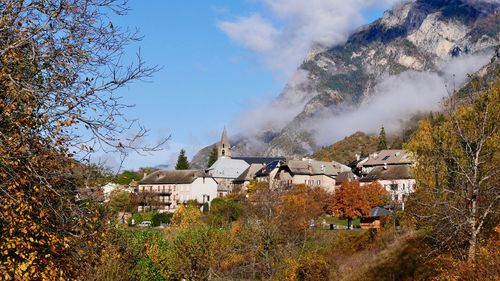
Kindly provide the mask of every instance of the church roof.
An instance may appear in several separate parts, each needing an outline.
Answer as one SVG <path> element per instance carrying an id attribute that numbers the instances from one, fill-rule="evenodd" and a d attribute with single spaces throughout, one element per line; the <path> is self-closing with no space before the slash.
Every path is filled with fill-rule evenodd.
<path id="1" fill-rule="evenodd" d="M 239 177 L 250 165 L 245 162 L 245 161 L 237 159 L 219 158 L 207 171 L 210 175 L 216 178 L 224 178 L 235 179 Z"/>

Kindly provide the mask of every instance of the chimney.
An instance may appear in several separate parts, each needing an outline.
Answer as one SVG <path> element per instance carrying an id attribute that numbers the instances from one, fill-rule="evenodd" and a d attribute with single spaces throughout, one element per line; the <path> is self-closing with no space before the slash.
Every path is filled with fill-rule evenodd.
<path id="1" fill-rule="evenodd" d="M 147 177 L 148 173 L 147 175 L 147 172 L 144 172 L 143 175 L 143 179 Z"/>
<path id="2" fill-rule="evenodd" d="M 321 170 L 323 173 L 325 169 L 325 165 L 322 164 L 321 166 Z"/>
<path id="3" fill-rule="evenodd" d="M 360 159 L 360 154 L 357 154 L 356 152 L 355 157 L 356 157 L 356 161 L 359 161 Z"/>
<path id="4" fill-rule="evenodd" d="M 384 166 L 384 170 L 387 170 L 387 163 L 385 161 Z"/>

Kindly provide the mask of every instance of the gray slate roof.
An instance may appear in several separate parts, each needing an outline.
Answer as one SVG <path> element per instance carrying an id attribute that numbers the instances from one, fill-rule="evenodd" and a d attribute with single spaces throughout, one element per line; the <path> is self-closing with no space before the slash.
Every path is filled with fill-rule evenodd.
<path id="1" fill-rule="evenodd" d="M 410 164 L 412 163 L 408 156 L 407 152 L 403 150 L 382 150 L 382 151 L 370 155 L 367 161 L 362 166 L 381 166 L 385 164 L 389 165 L 406 164 Z"/>
<path id="2" fill-rule="evenodd" d="M 371 209 L 371 213 L 370 216 L 372 217 L 376 217 L 387 216 L 391 214 L 392 213 L 388 210 L 384 208 L 380 207 L 375 207 Z"/>
<path id="3" fill-rule="evenodd" d="M 194 182 L 197 178 L 202 177 L 207 177 L 211 178 L 212 177 L 202 171 L 198 170 L 161 170 L 152 173 L 144 178 L 139 182 L 140 185 L 149 184 L 188 184 Z"/>
<path id="4" fill-rule="evenodd" d="M 219 178 L 235 179 L 239 177 L 250 165 L 245 162 L 245 161 L 237 159 L 219 158 L 207 171 L 212 177 Z"/>
<path id="5" fill-rule="evenodd" d="M 343 183 L 346 182 L 352 181 L 356 179 L 358 177 L 351 171 L 345 171 L 339 173 L 336 178 L 336 184 L 338 185 Z"/>
<path id="6" fill-rule="evenodd" d="M 286 165 L 293 174 L 312 175 L 318 175 L 322 174 L 330 176 L 335 176 L 339 173 L 345 171 L 350 171 L 350 168 L 346 166 L 339 163 L 335 162 L 318 161 L 310 159 L 306 159 L 304 160 L 291 160 L 287 161 Z"/>
<path id="7" fill-rule="evenodd" d="M 412 174 L 410 165 L 393 165 L 391 166 L 387 166 L 387 170 L 382 166 L 373 168 L 373 170 L 364 177 L 359 180 L 362 182 L 366 182 L 378 180 L 386 180 L 409 179 L 413 179 L 414 177 Z"/>
<path id="8" fill-rule="evenodd" d="M 253 180 L 256 172 L 260 170 L 263 166 L 262 164 L 251 164 L 239 177 L 234 180 L 236 182 L 241 182 Z"/>

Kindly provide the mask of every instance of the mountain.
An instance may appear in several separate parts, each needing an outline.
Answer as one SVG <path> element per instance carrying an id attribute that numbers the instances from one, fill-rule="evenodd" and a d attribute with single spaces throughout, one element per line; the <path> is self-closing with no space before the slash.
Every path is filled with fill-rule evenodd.
<path id="1" fill-rule="evenodd" d="M 368 135 L 362 132 L 357 132 L 329 146 L 323 147 L 311 155 L 312 158 L 322 161 L 336 161 L 343 164 L 348 164 L 355 159 L 356 154 L 362 155 L 366 155 L 373 152 L 377 150 L 378 141 L 378 137 L 374 135 Z"/>
<path id="2" fill-rule="evenodd" d="M 240 147 L 268 156 L 301 156 L 310 154 L 320 148 L 315 137 L 314 119 L 323 115 L 334 116 L 344 111 L 358 108 L 373 96 L 378 82 L 384 77 L 400 74 L 407 71 L 428 72 L 440 72 L 440 64 L 465 56 L 491 52 L 500 45 L 500 4 L 496 1 L 464 0 L 416 0 L 411 2 L 406 1 L 385 12 L 381 18 L 355 31 L 347 40 L 345 44 L 331 47 L 313 46 L 296 73 L 273 103 L 280 109 L 292 108 L 299 109 L 292 119 L 280 128 L 270 128 L 263 126 L 260 133 L 237 137 L 239 146 L 232 152 L 237 155 Z M 336 130 L 333 125 L 325 130 Z M 268 123 L 274 122 L 271 114 Z M 376 131 L 383 124 L 378 124 Z"/>

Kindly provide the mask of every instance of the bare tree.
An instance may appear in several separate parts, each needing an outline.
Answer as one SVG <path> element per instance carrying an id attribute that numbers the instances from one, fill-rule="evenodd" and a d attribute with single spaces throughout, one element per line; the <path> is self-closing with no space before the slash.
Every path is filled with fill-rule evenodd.
<path id="1" fill-rule="evenodd" d="M 415 170 L 418 190 L 411 200 L 412 207 L 408 212 L 414 212 L 418 223 L 424 227 L 433 226 L 428 238 L 436 243 L 436 250 L 447 250 L 474 264 L 479 241 L 488 235 L 494 226 L 499 223 L 499 193 L 498 188 L 500 165 L 498 122 L 500 118 L 500 85 L 498 80 L 486 92 L 470 94 L 474 98 L 470 100 L 456 100 L 456 96 L 452 96 L 447 103 L 445 112 L 436 118 L 422 122 L 419 129 L 412 138 L 407 148 L 413 152 L 417 162 Z"/>
<path id="2" fill-rule="evenodd" d="M 126 1 L 114 0 L 40 1 L 7 0 L 0 3 L 0 57 L 6 62 L 17 56 L 21 56 L 26 67 L 31 73 L 22 76 L 6 73 L 6 77 L 16 89 L 29 95 L 36 105 L 31 109 L 40 121 L 40 133 L 50 137 L 53 142 L 71 149 L 71 155 L 80 149 L 84 152 L 91 152 L 97 149 L 116 150 L 125 154 L 132 149 L 136 151 L 153 151 L 159 149 L 166 139 L 149 146 L 140 145 L 138 140 L 147 134 L 148 130 L 122 115 L 122 110 L 130 106 L 124 103 L 116 91 L 132 82 L 147 79 L 159 68 L 146 66 L 139 53 L 135 62 L 123 65 L 124 47 L 128 44 L 141 39 L 136 30 L 123 29 L 114 25 L 111 20 L 112 15 L 125 15 L 128 10 Z M 16 101 L 9 98 L 4 106 L 7 107 Z M 82 133 L 86 130 L 92 134 Z M 130 135 L 130 130 L 136 131 Z"/>

